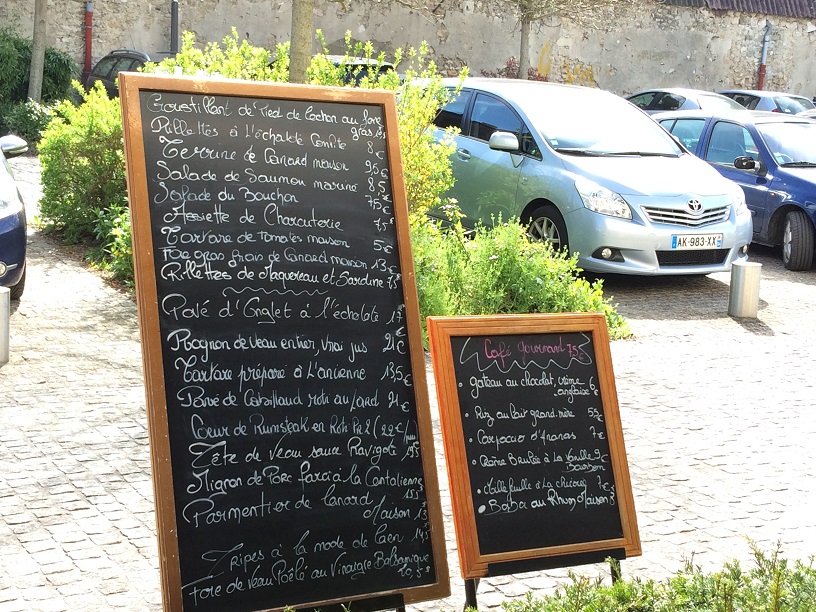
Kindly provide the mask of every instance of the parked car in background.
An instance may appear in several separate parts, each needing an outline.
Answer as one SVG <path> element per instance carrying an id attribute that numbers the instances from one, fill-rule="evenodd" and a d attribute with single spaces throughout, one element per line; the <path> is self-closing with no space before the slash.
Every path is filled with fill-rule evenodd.
<path id="1" fill-rule="evenodd" d="M 720 90 L 719 93 L 736 101 L 744 107 L 750 110 L 777 112 L 795 114 L 815 108 L 813 102 L 807 97 L 788 93 L 758 90 L 732 90 Z"/>
<path id="2" fill-rule="evenodd" d="M 25 153 L 28 149 L 27 143 L 17 136 L 7 135 L 0 138 L 0 147 L 2 162 L 0 166 L 0 286 L 9 287 L 11 299 L 19 299 L 22 295 L 25 287 L 26 265 L 26 215 L 24 203 L 12 175 L 7 159 Z"/>
<path id="3" fill-rule="evenodd" d="M 816 119 L 816 108 L 813 109 L 804 111 L 797 113 L 798 116 L 807 117 L 807 118 Z"/>
<path id="4" fill-rule="evenodd" d="M 742 186 L 753 218 L 753 241 L 765 245 L 781 245 L 784 265 L 791 270 L 806 270 L 812 268 L 816 235 L 816 122 L 802 117 L 780 113 L 749 111 L 727 113 L 681 112 L 653 115 L 654 119 L 674 135 L 693 153 L 708 162 L 724 176 Z"/>
<path id="5" fill-rule="evenodd" d="M 102 82 L 110 98 L 119 96 L 117 77 L 120 72 L 136 71 L 142 67 L 151 60 L 147 53 L 129 49 L 118 49 L 110 52 L 97 62 L 85 82 L 86 89 L 90 89 L 97 82 Z"/>
<path id="6" fill-rule="evenodd" d="M 382 74 L 395 70 L 394 64 L 388 62 L 380 62 L 376 58 L 358 57 L 351 57 L 343 55 L 326 55 L 326 57 L 333 65 L 344 68 L 344 82 L 347 84 L 359 85 L 363 78 L 374 75 L 371 73 Z"/>
<path id="7" fill-rule="evenodd" d="M 733 261 L 746 257 L 751 235 L 751 222 L 741 190 L 677 144 L 660 126 L 623 99 L 611 93 L 591 88 L 515 79 L 467 78 L 459 95 L 439 111 L 435 121 L 437 138 L 443 138 L 446 128 L 459 128 L 451 164 L 456 183 L 448 195 L 457 199 L 467 227 L 513 217 L 528 225 L 531 236 L 577 254 L 579 267 L 592 272 L 649 275 L 703 274 L 729 270 Z M 444 80 L 453 91 L 459 79 Z"/>
<path id="8" fill-rule="evenodd" d="M 717 93 L 700 90 L 684 88 L 666 88 L 664 89 L 652 89 L 641 91 L 626 97 L 626 99 L 649 114 L 674 110 L 704 109 L 709 110 L 722 110 L 729 109 L 738 110 L 743 108 L 739 103 Z"/>

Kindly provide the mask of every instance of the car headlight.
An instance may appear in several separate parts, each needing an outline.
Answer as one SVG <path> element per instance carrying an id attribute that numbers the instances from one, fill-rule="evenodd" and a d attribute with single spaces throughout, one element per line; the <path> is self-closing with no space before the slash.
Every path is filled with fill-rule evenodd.
<path id="1" fill-rule="evenodd" d="M 2 218 L 16 214 L 21 210 L 22 206 L 17 196 L 16 188 L 10 187 L 6 187 L 0 184 L 0 218 Z"/>
<path id="2" fill-rule="evenodd" d="M 729 201 L 735 211 L 736 215 L 746 214 L 750 214 L 746 202 L 744 190 L 736 183 L 732 183 L 729 195 Z"/>
<path id="3" fill-rule="evenodd" d="M 582 200 L 585 207 L 597 213 L 627 219 L 632 219 L 631 209 L 625 200 L 618 194 L 593 182 L 579 177 L 575 182 L 575 186 Z"/>

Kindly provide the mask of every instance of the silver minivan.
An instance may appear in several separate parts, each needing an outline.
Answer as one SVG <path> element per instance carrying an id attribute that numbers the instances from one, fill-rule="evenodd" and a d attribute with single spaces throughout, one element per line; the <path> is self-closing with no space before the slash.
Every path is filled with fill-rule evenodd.
<path id="1" fill-rule="evenodd" d="M 530 235 L 578 255 L 578 266 L 590 272 L 650 275 L 704 274 L 728 271 L 735 260 L 746 258 L 753 226 L 742 190 L 685 149 L 645 113 L 618 96 L 598 89 L 525 80 L 473 78 L 465 80 L 459 95 L 439 111 L 436 121 L 438 139 L 444 137 L 446 127 L 458 128 L 452 162 L 455 185 L 447 195 L 456 199 L 464 215 L 463 224 L 470 229 L 479 223 L 489 226 L 497 219 L 517 218 L 530 227 Z M 460 81 L 452 79 L 444 83 L 454 89 Z"/>

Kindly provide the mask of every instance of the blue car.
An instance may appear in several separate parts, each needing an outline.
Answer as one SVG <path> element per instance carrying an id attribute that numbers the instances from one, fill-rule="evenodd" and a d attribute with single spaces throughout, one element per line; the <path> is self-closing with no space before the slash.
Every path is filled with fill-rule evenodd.
<path id="1" fill-rule="evenodd" d="M 2 164 L 0 164 L 0 286 L 9 287 L 11 300 L 19 299 L 22 295 L 25 286 L 26 264 L 26 216 L 24 204 L 10 170 L 7 159 L 25 153 L 28 149 L 27 142 L 15 136 L 9 135 L 0 138 L 0 150 L 2 150 Z"/>
<path id="2" fill-rule="evenodd" d="M 713 113 L 702 111 L 677 111 L 652 115 L 653 119 L 674 135 L 687 149 L 713 166 L 725 177 L 736 182 L 743 188 L 753 221 L 753 242 L 765 245 L 782 247 L 783 262 L 788 270 L 809 270 L 813 265 L 816 236 L 816 121 L 801 116 L 759 111 L 739 111 L 732 113 Z"/>

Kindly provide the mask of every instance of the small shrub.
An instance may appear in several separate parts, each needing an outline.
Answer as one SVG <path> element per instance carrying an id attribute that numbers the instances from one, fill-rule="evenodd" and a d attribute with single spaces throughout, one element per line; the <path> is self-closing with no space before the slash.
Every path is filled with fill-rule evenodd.
<path id="1" fill-rule="evenodd" d="M 143 68 L 143 72 L 188 75 L 216 75 L 227 78 L 262 81 L 288 81 L 288 43 L 277 46 L 274 59 L 268 49 L 250 45 L 247 40 L 240 41 L 236 29 L 232 28 L 231 34 L 223 39 L 221 45 L 215 42 L 211 42 L 201 49 L 196 46 L 195 34 L 191 32 L 183 32 L 181 50 L 176 56 L 167 58 L 158 63 L 149 63 Z"/>
<path id="2" fill-rule="evenodd" d="M 663 582 L 634 580 L 619 580 L 609 585 L 600 580 L 570 573 L 570 582 L 551 595 L 538 598 L 529 593 L 523 600 L 505 602 L 501 605 L 506 612 L 750 612 L 758 611 L 777 612 L 811 612 L 816 609 L 816 570 L 813 566 L 813 559 L 807 564 L 797 560 L 792 567 L 781 557 L 779 544 L 769 555 L 750 542 L 756 565 L 751 571 L 743 571 L 737 561 L 727 562 L 721 571 L 706 573 L 689 561 L 676 575 Z"/>
<path id="3" fill-rule="evenodd" d="M 109 99 L 102 85 L 98 83 L 84 95 L 82 105 L 76 106 L 68 101 L 59 102 L 54 111 L 56 115 L 44 132 L 39 148 L 42 173 L 43 196 L 40 203 L 41 218 L 47 230 L 57 230 L 66 242 L 75 243 L 94 238 L 99 212 L 127 205 L 121 112 L 118 99 Z"/>
<path id="4" fill-rule="evenodd" d="M 29 144 L 31 152 L 35 152 L 43 132 L 52 118 L 52 108 L 43 104 L 29 100 L 11 106 L 4 117 L 7 130 L 25 139 Z"/>
<path id="5" fill-rule="evenodd" d="M 97 211 L 97 221 L 95 231 L 96 238 L 101 246 L 101 253 L 97 253 L 94 259 L 101 267 L 110 271 L 116 279 L 128 285 L 132 284 L 134 272 L 130 212 L 129 208 L 125 206 L 114 205 L 107 209 Z"/>
<path id="6" fill-rule="evenodd" d="M 471 314 L 513 314 L 563 312 L 599 312 L 605 315 L 611 338 L 618 338 L 630 335 L 628 325 L 603 295 L 601 279 L 591 283 L 581 277 L 576 258 L 553 250 L 548 242 L 530 242 L 524 226 L 514 219 L 504 223 L 500 220 L 492 227 L 478 226 L 469 239 L 458 223 L 448 230 L 417 226 L 412 233 L 420 299 L 420 309 L 424 315 Z"/>

